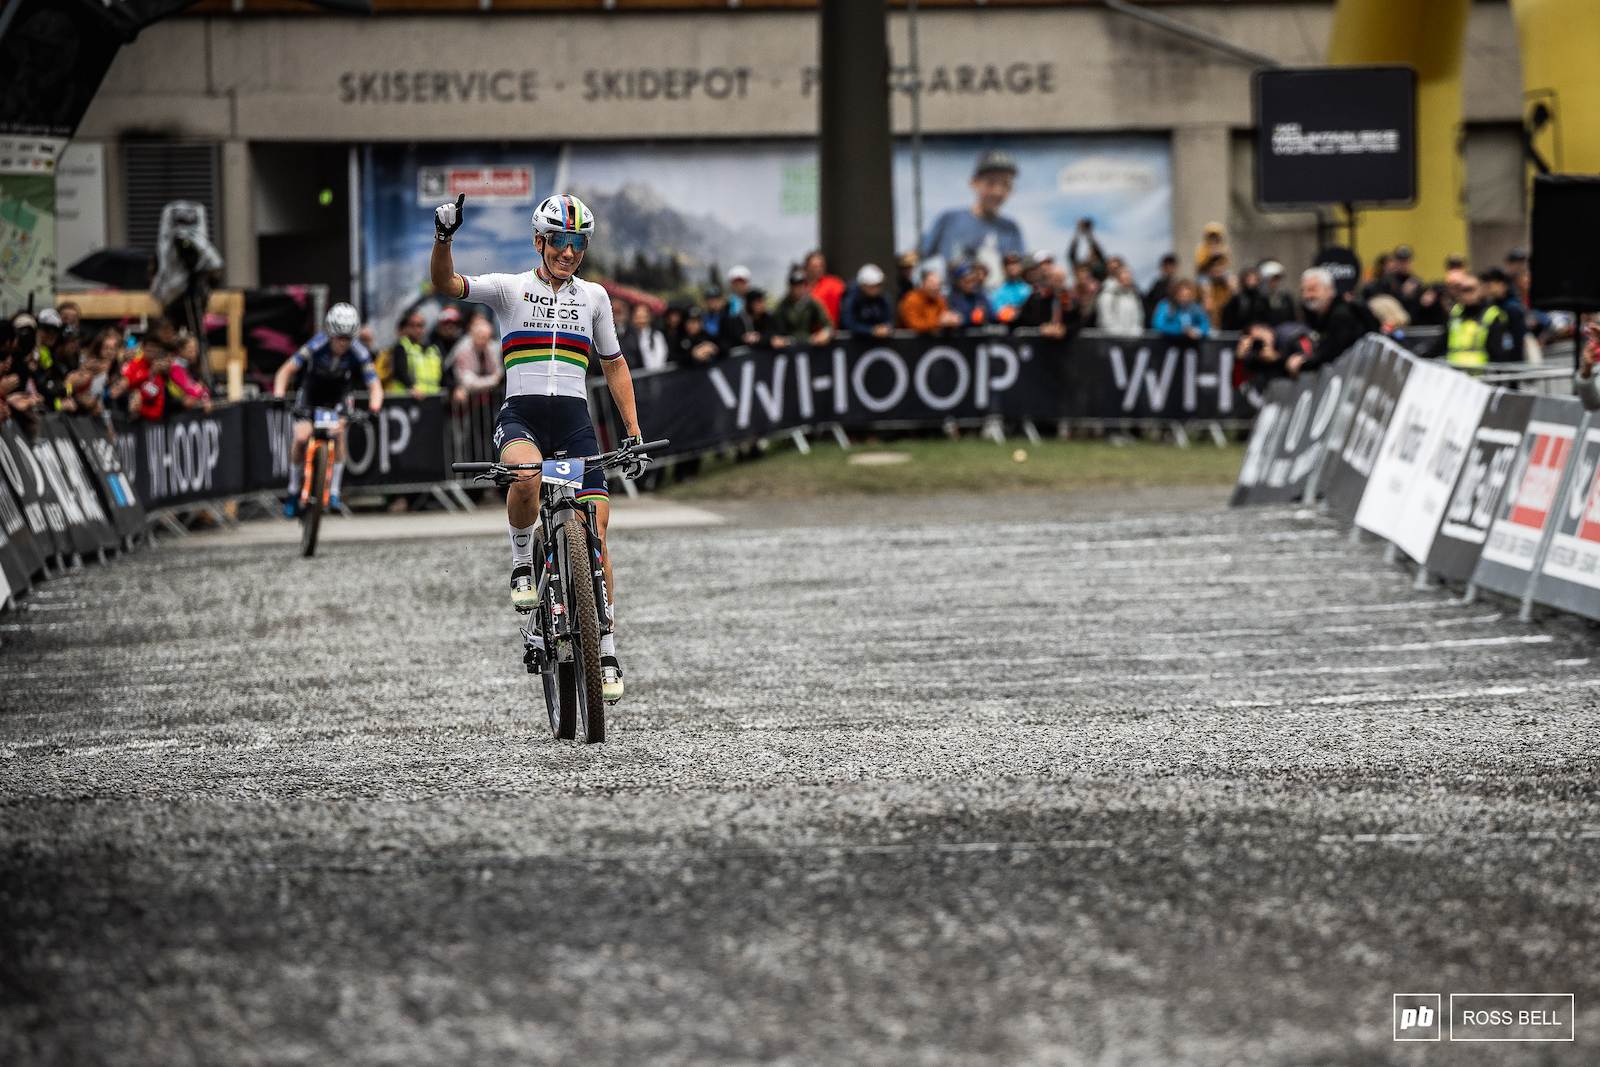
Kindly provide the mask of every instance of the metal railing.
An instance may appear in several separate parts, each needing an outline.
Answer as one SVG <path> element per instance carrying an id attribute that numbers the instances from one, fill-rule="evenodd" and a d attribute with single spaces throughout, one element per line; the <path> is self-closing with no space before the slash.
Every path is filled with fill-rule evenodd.
<path id="1" fill-rule="evenodd" d="M 446 437 L 447 469 L 453 463 L 492 462 L 498 459 L 498 451 L 494 442 L 495 422 L 505 398 L 504 385 L 485 392 L 468 393 L 464 401 L 457 401 L 453 396 L 446 399 L 447 423 Z M 459 482 L 472 481 L 471 476 L 453 473 L 450 477 Z"/>

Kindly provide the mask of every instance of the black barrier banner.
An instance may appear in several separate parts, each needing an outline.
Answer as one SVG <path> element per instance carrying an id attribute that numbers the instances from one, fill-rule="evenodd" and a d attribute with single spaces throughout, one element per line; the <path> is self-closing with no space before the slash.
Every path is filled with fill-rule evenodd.
<path id="1" fill-rule="evenodd" d="M 1337 362 L 1316 373 L 1293 379 L 1279 379 L 1270 386 L 1252 432 L 1249 447 L 1232 500 L 1233 506 L 1288 501 L 1301 497 L 1312 474 L 1318 466 L 1342 396 L 1349 362 Z"/>
<path id="2" fill-rule="evenodd" d="M 1034 362 L 1036 354 L 1046 360 L 1040 370 L 1054 370 L 1060 381 L 1057 394 L 1063 406 L 1057 411 L 1041 410 L 1049 395 L 1039 395 L 1028 380 L 1005 394 L 1005 414 L 1020 417 L 1047 418 L 1218 420 L 1254 418 L 1256 409 L 1234 385 L 1234 351 L 1230 342 L 1214 340 L 1193 341 L 1166 337 L 1121 338 L 1079 338 L 1065 344 L 1036 338 L 1019 344 L 1018 351 L 1024 363 Z"/>
<path id="3" fill-rule="evenodd" d="M 1534 407 L 1534 397 L 1497 389 L 1488 401 L 1474 434 L 1425 564 L 1428 571 L 1455 582 L 1471 580 L 1490 527 L 1499 508 L 1512 466 Z"/>
<path id="4" fill-rule="evenodd" d="M 136 495 L 148 512 L 185 504 L 240 495 L 246 491 L 243 413 L 239 405 L 224 405 L 207 414 L 191 410 L 158 423 L 132 422 L 121 416 L 116 417 L 118 460 L 123 470 L 132 474 Z"/>
<path id="5" fill-rule="evenodd" d="M 1337 456 L 1330 453 L 1322 481 L 1329 512 L 1347 521 L 1353 521 L 1399 398 L 1410 372 L 1413 357 L 1396 346 L 1379 339 L 1371 339 L 1375 348 L 1360 400 L 1356 407 L 1344 445 Z"/>
<path id="6" fill-rule="evenodd" d="M 1251 419 L 1256 411 L 1233 386 L 1233 351 L 1227 343 L 1215 341 L 1173 343 L 1171 338 L 1084 338 L 1068 343 L 1035 337 L 954 337 L 881 340 L 864 339 L 783 351 L 743 350 L 709 367 L 678 367 L 634 376 L 634 391 L 645 436 L 671 439 L 671 454 L 683 455 L 819 423 L 929 424 L 994 415 L 1016 418 L 1173 419 Z M 610 422 L 615 420 L 601 384 L 594 389 Z"/>
<path id="7" fill-rule="evenodd" d="M 101 494 L 102 500 L 118 538 L 137 536 L 147 531 L 148 524 L 143 504 L 139 500 L 132 482 L 122 467 L 115 444 L 106 426 L 97 419 L 80 417 L 63 420 L 75 439 L 85 463 Z"/>
<path id="8" fill-rule="evenodd" d="M 26 436 L 16 425 L 13 419 L 0 426 L 0 439 L 4 440 L 6 456 L 3 462 L 7 478 L 15 492 L 30 531 L 43 559 L 58 555 L 69 556 L 75 551 L 68 526 L 66 513 Z"/>
<path id="9" fill-rule="evenodd" d="M 1592 618 L 1600 618 L 1600 495 L 1595 488 L 1600 479 L 1600 428 L 1588 428 L 1570 461 L 1575 465 L 1566 496 L 1553 515 L 1555 525 L 1549 550 L 1538 578 L 1535 596 L 1538 601 Z"/>
<path id="10" fill-rule="evenodd" d="M 31 576 L 40 569 L 42 558 L 38 553 L 30 530 L 6 477 L 0 477 L 0 568 L 6 584 L 6 592 L 13 595 L 29 589 Z M 4 448 L 0 448 L 0 452 L 9 452 Z"/>
<path id="11" fill-rule="evenodd" d="M 1279 378 L 1273 381 L 1268 387 L 1251 433 L 1247 449 L 1230 503 L 1232 507 L 1267 501 L 1266 476 L 1271 459 L 1279 452 L 1288 420 L 1288 412 L 1294 410 L 1301 396 L 1307 393 L 1309 383 L 1298 379 Z"/>
<path id="12" fill-rule="evenodd" d="M 1375 364 L 1380 342 L 1370 336 L 1364 338 L 1336 360 L 1333 365 L 1338 368 L 1342 384 L 1340 394 L 1331 424 L 1325 437 L 1323 453 L 1313 476 L 1318 481 L 1311 489 L 1313 496 L 1319 499 L 1325 495 L 1325 489 L 1335 462 L 1341 455 L 1354 422 L 1372 368 Z"/>
<path id="13" fill-rule="evenodd" d="M 442 396 L 419 398 L 385 396 L 383 408 L 371 421 L 350 423 L 347 432 L 348 451 L 343 476 L 343 486 L 379 486 L 436 482 L 449 478 L 445 453 L 446 419 Z M 287 488 L 293 435 L 293 415 L 288 411 L 270 402 L 248 402 L 240 406 L 246 454 L 245 477 L 251 490 Z"/>
<path id="14" fill-rule="evenodd" d="M 15 563 L 21 570 L 25 588 L 26 578 L 41 571 L 48 556 L 55 554 L 54 541 L 49 532 L 42 508 L 33 489 L 31 464 L 18 462 L 18 453 L 13 450 L 11 436 L 0 429 L 0 512 L 0 525 Z M 33 523 L 35 518 L 45 532 L 41 535 L 34 532 Z M 12 593 L 20 587 L 12 580 Z M 14 576 L 8 571 L 8 581 Z"/>
<path id="15" fill-rule="evenodd" d="M 1472 580 L 1480 586 L 1512 596 L 1521 596 L 1529 580 L 1544 527 L 1557 507 L 1557 496 L 1583 413 L 1581 405 L 1574 398 L 1537 397 L 1512 465 L 1507 487 L 1489 530 Z"/>
<path id="16" fill-rule="evenodd" d="M 92 479 L 84 464 L 74 436 L 62 417 L 47 417 L 41 421 L 40 436 L 31 443 L 36 458 L 55 491 L 64 511 L 74 551 L 80 554 L 88 554 L 118 546 L 119 539 Z"/>

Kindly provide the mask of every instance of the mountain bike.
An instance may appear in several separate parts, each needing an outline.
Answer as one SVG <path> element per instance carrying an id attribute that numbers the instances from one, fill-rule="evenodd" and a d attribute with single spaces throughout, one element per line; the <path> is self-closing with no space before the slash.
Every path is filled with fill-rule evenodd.
<path id="1" fill-rule="evenodd" d="M 337 437 L 341 419 L 354 423 L 369 421 L 371 416 L 367 410 L 355 408 L 352 400 L 348 398 L 339 407 L 308 409 L 285 399 L 281 404 L 290 410 L 293 422 L 311 421 L 313 429 L 307 447 L 297 514 L 301 527 L 301 555 L 308 558 L 314 555 L 323 514 L 329 502 L 333 444 Z"/>
<path id="2" fill-rule="evenodd" d="M 540 514 L 534 537 L 537 607 L 519 616 L 525 671 L 539 676 L 553 735 L 559 739 L 574 740 L 580 727 L 586 744 L 605 741 L 605 704 L 602 694 L 600 638 L 612 631 L 594 503 L 575 499 L 589 466 L 613 470 L 670 444 L 664 439 L 589 457 L 570 458 L 561 452 L 534 464 L 455 463 L 452 469 L 505 488 L 538 472 L 542 478 Z"/>

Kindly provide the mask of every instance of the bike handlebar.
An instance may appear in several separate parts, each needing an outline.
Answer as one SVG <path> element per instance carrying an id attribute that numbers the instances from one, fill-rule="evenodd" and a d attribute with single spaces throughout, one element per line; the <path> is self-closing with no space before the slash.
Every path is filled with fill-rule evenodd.
<path id="1" fill-rule="evenodd" d="M 268 397 L 269 404 L 288 410 L 298 421 L 310 421 L 315 409 L 297 404 L 295 397 Z M 369 421 L 376 413 L 364 407 L 356 407 L 351 400 L 347 399 L 335 408 L 343 418 L 352 421 Z"/>
<path id="2" fill-rule="evenodd" d="M 610 452 L 588 457 L 577 457 L 587 464 L 597 462 L 603 467 L 619 466 L 626 460 L 659 448 L 666 448 L 671 442 L 666 439 L 621 448 Z M 482 462 L 452 463 L 452 472 L 468 474 L 490 474 L 540 470 L 542 466 L 542 461 L 538 463 L 513 464 Z"/>

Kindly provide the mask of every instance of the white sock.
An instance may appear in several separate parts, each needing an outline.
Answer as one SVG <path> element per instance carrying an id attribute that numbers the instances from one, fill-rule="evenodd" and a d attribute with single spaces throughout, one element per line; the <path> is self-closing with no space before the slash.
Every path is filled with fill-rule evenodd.
<path id="1" fill-rule="evenodd" d="M 333 463 L 331 481 L 331 495 L 335 497 L 340 496 L 340 493 L 344 464 L 343 460 Z"/>
<path id="2" fill-rule="evenodd" d="M 508 524 L 512 546 L 513 567 L 521 565 L 533 566 L 533 526 L 521 528 Z"/>
<path id="3" fill-rule="evenodd" d="M 615 641 L 615 633 L 601 634 L 600 645 L 600 651 L 602 655 L 616 656 Z M 616 621 L 615 607 L 614 602 L 607 605 L 608 612 L 614 632 Z"/>
<path id="4" fill-rule="evenodd" d="M 303 474 L 303 463 L 291 463 L 289 478 L 289 496 L 297 498 L 300 493 Z"/>

